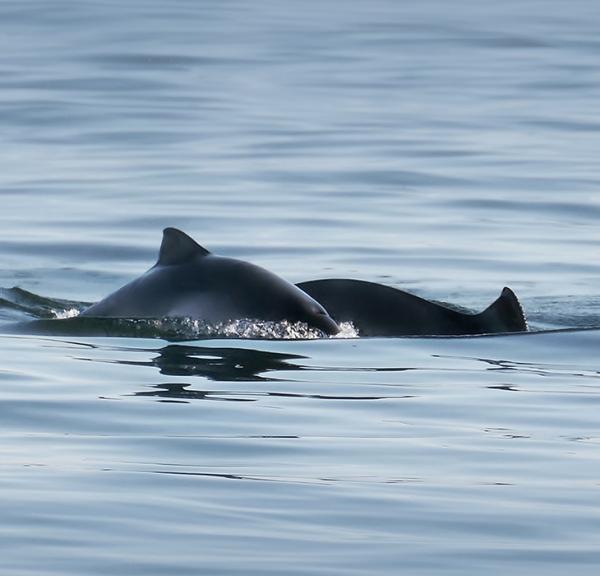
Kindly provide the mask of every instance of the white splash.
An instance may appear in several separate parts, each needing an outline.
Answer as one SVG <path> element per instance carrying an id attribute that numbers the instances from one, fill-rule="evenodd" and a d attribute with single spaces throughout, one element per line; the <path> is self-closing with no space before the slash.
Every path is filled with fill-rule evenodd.
<path id="1" fill-rule="evenodd" d="M 340 332 L 332 337 L 338 339 L 346 339 L 357 338 L 360 336 L 358 331 L 351 322 L 342 322 L 339 324 Z"/>
<path id="2" fill-rule="evenodd" d="M 313 339 L 322 338 L 323 334 L 318 330 L 310 327 L 306 324 L 301 322 L 296 323 L 285 321 L 278 322 L 247 319 L 234 320 L 220 323 L 209 324 L 198 320 L 185 319 L 183 322 L 185 326 L 202 335 L 218 337 L 252 339 Z"/>
<path id="3" fill-rule="evenodd" d="M 278 321 L 263 321 L 251 319 L 243 319 L 217 323 L 210 323 L 189 318 L 165 318 L 163 319 L 150 321 L 155 329 L 162 333 L 174 333 L 179 337 L 201 337 L 255 339 L 283 339 L 287 340 L 304 339 L 319 339 L 327 337 L 324 333 L 317 329 L 309 327 L 306 323 L 300 322 Z M 335 338 L 355 338 L 359 335 L 350 322 L 340 325 L 341 331 Z"/>
<path id="4" fill-rule="evenodd" d="M 51 312 L 56 319 L 65 319 L 77 317 L 80 313 L 80 309 L 72 307 L 72 308 L 62 310 L 58 310 L 52 309 Z"/>
<path id="5" fill-rule="evenodd" d="M 334 336 L 328 336 L 318 329 L 309 327 L 306 323 L 300 322 L 278 321 L 264 321 L 252 319 L 242 319 L 216 323 L 210 323 L 200 320 L 189 318 L 176 318 L 167 317 L 160 319 L 138 318 L 81 318 L 92 323 L 104 323 L 108 335 L 114 331 L 114 335 L 131 334 L 147 337 L 156 337 L 180 339 L 213 338 L 286 340 L 299 340 L 333 338 L 340 339 L 355 338 L 359 336 L 358 332 L 350 322 L 341 323 L 339 333 Z M 79 317 L 81 309 L 72 307 L 60 310 L 52 309 L 52 313 L 57 320 L 67 320 Z"/>

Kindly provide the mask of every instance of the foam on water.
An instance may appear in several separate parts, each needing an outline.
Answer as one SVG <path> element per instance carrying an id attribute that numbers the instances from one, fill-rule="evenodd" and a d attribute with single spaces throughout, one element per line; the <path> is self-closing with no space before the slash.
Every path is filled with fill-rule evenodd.
<path id="1" fill-rule="evenodd" d="M 78 316 L 82 311 L 78 308 L 70 308 L 62 310 L 51 309 L 51 313 L 53 314 L 56 319 L 60 319 L 73 318 Z"/>

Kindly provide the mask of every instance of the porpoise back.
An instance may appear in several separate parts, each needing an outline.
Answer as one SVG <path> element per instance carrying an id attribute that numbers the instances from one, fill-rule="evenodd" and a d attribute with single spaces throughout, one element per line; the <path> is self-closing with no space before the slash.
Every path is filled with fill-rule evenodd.
<path id="1" fill-rule="evenodd" d="M 323 305 L 336 322 L 352 322 L 361 336 L 396 336 L 459 335 L 526 331 L 527 327 L 525 316 L 516 296 L 509 288 L 504 288 L 499 298 L 480 314 L 462 313 L 442 305 L 392 287 L 366 281 L 350 279 L 324 279 L 303 282 L 296 285 Z"/>
<path id="2" fill-rule="evenodd" d="M 336 334 L 340 329 L 319 303 L 293 284 L 265 269 L 245 261 L 217 256 L 202 247 L 186 234 L 174 228 L 166 228 L 164 232 L 157 263 L 142 275 L 82 312 L 82 316 L 126 318 L 188 317 L 214 323 L 243 319 L 278 321 L 303 322 L 328 334 Z"/>

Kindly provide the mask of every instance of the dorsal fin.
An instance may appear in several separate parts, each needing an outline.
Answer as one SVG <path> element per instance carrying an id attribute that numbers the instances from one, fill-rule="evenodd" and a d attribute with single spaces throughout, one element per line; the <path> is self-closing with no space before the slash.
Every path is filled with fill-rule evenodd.
<path id="1" fill-rule="evenodd" d="M 185 262 L 196 256 L 205 256 L 211 253 L 201 246 L 189 236 L 183 232 L 175 228 L 170 228 L 163 229 L 163 237 L 159 253 L 157 265 L 169 265 L 180 264 Z"/>
<path id="2" fill-rule="evenodd" d="M 484 327 L 482 331 L 497 332 L 519 332 L 528 330 L 528 326 L 524 311 L 515 293 L 509 287 L 504 287 L 499 298 L 495 301 L 487 308 L 479 314 L 475 315 L 481 322 Z"/>

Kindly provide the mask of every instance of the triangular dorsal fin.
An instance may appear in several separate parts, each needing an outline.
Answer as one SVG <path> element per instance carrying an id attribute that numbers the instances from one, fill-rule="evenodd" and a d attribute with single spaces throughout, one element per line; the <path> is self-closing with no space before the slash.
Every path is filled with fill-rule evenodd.
<path id="1" fill-rule="evenodd" d="M 163 229 L 163 237 L 159 253 L 157 265 L 169 265 L 180 264 L 187 261 L 196 256 L 205 256 L 211 253 L 201 246 L 189 236 L 183 232 L 175 228 L 170 228 Z"/>
<path id="2" fill-rule="evenodd" d="M 491 327 L 494 329 L 489 332 L 519 332 L 528 330 L 528 325 L 524 311 L 515 293 L 509 287 L 504 287 L 499 298 L 481 313 L 476 315 L 487 329 Z"/>

